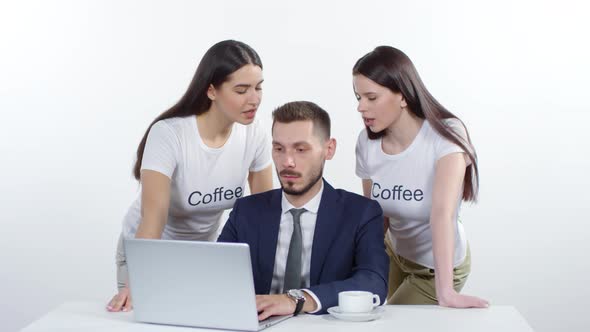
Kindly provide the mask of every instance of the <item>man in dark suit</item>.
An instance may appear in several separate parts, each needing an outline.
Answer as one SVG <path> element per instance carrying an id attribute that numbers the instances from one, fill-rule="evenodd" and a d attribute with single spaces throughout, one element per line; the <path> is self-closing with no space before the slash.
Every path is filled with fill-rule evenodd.
<path id="1" fill-rule="evenodd" d="M 292 102 L 277 108 L 273 113 L 272 143 L 273 149 L 272 156 L 282 188 L 238 199 L 218 241 L 247 243 L 250 247 L 256 294 L 271 294 L 257 296 L 256 300 L 260 321 L 272 315 L 307 313 L 325 313 L 329 307 L 337 305 L 339 291 L 362 290 L 378 294 L 383 302 L 387 297 L 388 261 L 383 242 L 384 235 L 382 211 L 378 203 L 356 194 L 335 189 L 322 178 L 324 162 L 333 158 L 337 143 L 330 135 L 330 119 L 328 113 L 312 102 Z"/>

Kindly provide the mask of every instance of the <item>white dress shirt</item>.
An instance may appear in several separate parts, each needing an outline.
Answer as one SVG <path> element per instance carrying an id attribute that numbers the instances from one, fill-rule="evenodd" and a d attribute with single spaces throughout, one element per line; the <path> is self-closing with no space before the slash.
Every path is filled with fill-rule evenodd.
<path id="1" fill-rule="evenodd" d="M 291 239 L 293 231 L 293 217 L 289 210 L 295 208 L 287 199 L 283 191 L 282 196 L 282 210 L 275 259 L 273 275 L 271 285 L 270 294 L 281 294 L 287 292 L 283 288 L 284 278 L 287 258 Z M 310 286 L 310 276 L 311 254 L 317 216 L 320 203 L 323 191 L 323 180 L 320 189 L 313 198 L 304 205 L 298 208 L 305 208 L 306 210 L 300 217 L 300 221 L 302 236 L 302 279 L 306 288 Z M 303 290 L 314 299 L 318 306 L 314 312 L 321 310 L 322 306 L 316 295 L 308 289 Z"/>

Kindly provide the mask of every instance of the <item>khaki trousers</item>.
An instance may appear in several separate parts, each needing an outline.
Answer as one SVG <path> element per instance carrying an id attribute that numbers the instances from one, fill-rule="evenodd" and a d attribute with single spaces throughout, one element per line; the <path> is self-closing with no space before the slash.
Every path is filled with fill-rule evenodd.
<path id="1" fill-rule="evenodd" d="M 117 285 L 118 289 L 124 288 L 126 286 L 128 279 L 128 271 L 127 267 L 126 258 L 123 242 L 123 234 L 120 234 L 118 242 L 116 252 L 116 260 L 117 272 L 116 270 L 117 278 Z"/>
<path id="2" fill-rule="evenodd" d="M 418 305 L 422 304 L 438 304 L 435 286 L 435 271 L 397 255 L 393 250 L 392 244 L 386 232 L 385 240 L 386 252 L 390 258 L 390 262 L 387 304 L 414 304 Z M 466 282 L 471 268 L 471 257 L 469 248 L 468 246 L 466 257 L 463 263 L 453 269 L 453 287 L 458 292 L 462 289 Z"/>

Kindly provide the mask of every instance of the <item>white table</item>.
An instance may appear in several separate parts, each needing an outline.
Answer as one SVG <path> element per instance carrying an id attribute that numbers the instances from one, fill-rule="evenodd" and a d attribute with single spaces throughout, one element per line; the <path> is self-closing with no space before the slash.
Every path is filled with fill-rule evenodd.
<path id="1" fill-rule="evenodd" d="M 435 306 L 384 306 L 386 311 L 380 319 L 368 322 L 349 322 L 338 320 L 328 315 L 317 316 L 313 315 L 303 315 L 289 319 L 265 330 L 269 332 L 294 332 L 335 331 L 408 332 L 421 331 L 452 332 L 473 331 L 484 332 L 488 331 L 515 332 L 533 331 L 526 321 L 513 306 L 492 306 L 487 309 L 452 309 Z M 134 321 L 132 312 L 120 313 L 110 313 L 105 310 L 104 303 L 92 302 L 68 302 L 58 307 L 23 329 L 22 332 L 84 331 L 158 331 L 162 332 L 187 331 L 222 331 L 139 323 Z"/>

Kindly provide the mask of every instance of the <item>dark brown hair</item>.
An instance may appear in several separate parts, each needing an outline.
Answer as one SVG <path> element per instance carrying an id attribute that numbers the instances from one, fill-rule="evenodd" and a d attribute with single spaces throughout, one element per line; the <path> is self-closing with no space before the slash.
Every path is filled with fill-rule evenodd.
<path id="1" fill-rule="evenodd" d="M 217 88 L 227 80 L 228 76 L 245 65 L 250 64 L 258 66 L 262 69 L 262 64 L 259 56 L 251 47 L 244 43 L 233 40 L 225 40 L 214 45 L 205 53 L 198 66 L 192 80 L 183 96 L 176 104 L 153 120 L 146 131 L 137 149 L 137 156 L 135 164 L 133 168 L 133 174 L 136 179 L 140 181 L 140 173 L 142 160 L 146 142 L 151 127 L 158 121 L 175 117 L 185 117 L 202 114 L 208 111 L 211 105 L 211 101 L 206 94 L 210 84 Z"/>
<path id="2" fill-rule="evenodd" d="M 296 101 L 287 103 L 275 109 L 272 113 L 273 120 L 272 129 L 274 129 L 275 122 L 286 123 L 290 123 L 296 121 L 312 121 L 314 133 L 324 140 L 330 139 L 330 126 L 331 126 L 329 114 L 319 106 L 314 103 L 306 101 Z"/>
<path id="3" fill-rule="evenodd" d="M 479 176 L 476 153 L 466 128 L 466 138 L 464 138 L 446 123 L 444 119 L 456 119 L 465 127 L 462 121 L 440 104 L 428 91 L 419 76 L 415 67 L 407 55 L 395 48 L 387 46 L 379 46 L 358 60 L 353 68 L 353 75 L 363 75 L 378 84 L 387 88 L 395 93 L 400 93 L 405 100 L 410 111 L 418 117 L 424 119 L 443 137 L 460 147 L 468 156 L 471 161 L 471 165 L 467 167 L 464 180 L 463 201 L 476 201 L 478 192 Z M 386 130 L 374 134 L 367 126 L 367 132 L 370 139 L 378 139 L 386 135 Z"/>

